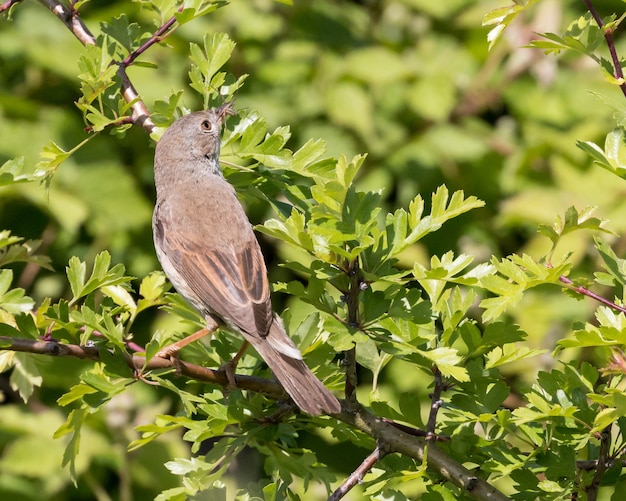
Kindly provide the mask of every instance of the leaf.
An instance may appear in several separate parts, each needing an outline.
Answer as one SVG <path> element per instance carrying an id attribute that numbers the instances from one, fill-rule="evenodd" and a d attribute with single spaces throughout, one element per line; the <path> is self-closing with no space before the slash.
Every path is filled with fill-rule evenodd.
<path id="1" fill-rule="evenodd" d="M 599 231 L 610 234 L 615 234 L 602 226 L 606 223 L 606 220 L 595 217 L 593 215 L 597 207 L 586 207 L 580 213 L 573 205 L 566 210 L 564 217 L 558 216 L 555 222 L 552 226 L 540 225 L 539 232 L 548 237 L 552 243 L 552 247 L 549 256 L 549 261 L 561 238 L 566 235 L 579 230 L 588 230 Z"/>
<path id="2" fill-rule="evenodd" d="M 621 126 L 612 130 L 606 137 L 604 150 L 594 143 L 589 141 L 577 141 L 577 146 L 590 156 L 596 164 L 609 171 L 617 175 L 622 179 L 626 179 L 626 129 Z"/>
<path id="3" fill-rule="evenodd" d="M 24 162 L 24 156 L 6 161 L 0 168 L 0 186 L 9 186 L 11 185 L 42 180 L 43 176 L 43 172 L 36 172 L 33 174 L 23 174 Z"/>
<path id="4" fill-rule="evenodd" d="M 79 299 L 93 292 L 99 288 L 107 286 L 117 286 L 128 282 L 133 278 L 124 275 L 125 270 L 123 265 L 120 264 L 110 267 L 111 256 L 107 251 L 103 251 L 95 257 L 92 273 L 86 281 L 86 263 L 81 261 L 76 257 L 72 257 L 66 270 L 73 296 L 72 300 L 69 304 L 74 304 Z"/>
<path id="5" fill-rule="evenodd" d="M 125 13 L 120 15 L 109 22 L 105 22 L 101 23 L 101 28 L 102 32 L 107 34 L 110 38 L 114 40 L 125 50 L 118 52 L 120 56 L 124 57 L 142 44 L 141 29 L 137 23 L 130 23 Z"/>
<path id="6" fill-rule="evenodd" d="M 410 203 L 408 216 L 402 209 L 396 212 L 393 217 L 387 219 L 387 246 L 391 245 L 388 254 L 389 258 L 395 256 L 405 249 L 419 240 L 429 233 L 439 230 L 445 222 L 473 209 L 483 207 L 485 203 L 473 196 L 465 198 L 463 191 L 455 191 L 449 199 L 448 187 L 441 185 L 432 196 L 431 203 L 431 214 L 422 218 L 423 202 L 419 195 Z M 408 227 L 406 232 L 402 226 L 405 216 Z M 398 235 L 407 234 L 402 241 Z"/>
<path id="7" fill-rule="evenodd" d="M 190 44 L 190 56 L 192 64 L 189 74 L 191 82 L 190 86 L 204 97 L 204 108 L 209 108 L 212 97 L 215 101 L 219 96 L 219 87 L 224 82 L 225 74 L 221 77 L 216 75 L 218 71 L 229 59 L 236 44 L 232 41 L 226 33 L 215 33 L 212 37 L 208 34 L 205 35 L 203 41 L 203 50 L 195 43 Z M 183 18 L 184 14 L 178 16 L 179 20 Z"/>
<path id="8" fill-rule="evenodd" d="M 43 379 L 38 369 L 32 356 L 24 353 L 18 353 L 15 355 L 13 369 L 9 381 L 12 389 L 17 392 L 25 403 L 27 402 L 34 392 L 34 388 L 42 385 Z"/>
<path id="9" fill-rule="evenodd" d="M 138 313 L 154 305 L 165 303 L 164 295 L 171 289 L 171 285 L 163 272 L 153 272 L 142 279 L 139 290 L 139 292 L 142 297 L 137 303 L 137 313 Z"/>
<path id="10" fill-rule="evenodd" d="M 466 368 L 460 365 L 462 360 L 455 349 L 447 347 L 439 347 L 431 350 L 419 350 L 419 353 L 434 363 L 444 376 L 452 378 L 460 382 L 465 382 L 469 380 L 469 375 Z"/>
<path id="11" fill-rule="evenodd" d="M 65 151 L 53 141 L 50 141 L 49 145 L 44 147 L 43 151 L 40 154 L 40 159 L 35 166 L 36 172 L 32 175 L 43 182 L 49 183 L 52 177 L 60 165 L 83 146 L 96 135 L 91 136 L 89 136 L 69 151 Z"/>
<path id="12" fill-rule="evenodd" d="M 52 270 L 49 257 L 35 254 L 42 241 L 34 240 L 23 241 L 21 237 L 15 237 L 11 236 L 11 231 L 0 231 L 0 267 L 4 267 L 8 264 L 18 262 L 31 262 L 47 269 Z"/>
<path id="13" fill-rule="evenodd" d="M 516 2 L 516 4 L 511 6 L 495 9 L 487 13 L 482 20 L 482 26 L 494 26 L 490 31 L 487 36 L 489 44 L 489 50 L 491 50 L 504 31 L 518 15 L 532 6 L 538 0 L 529 0 L 522 3 Z"/>
<path id="14" fill-rule="evenodd" d="M 531 357 L 540 355 L 546 352 L 548 350 L 532 349 L 525 346 L 517 346 L 513 344 L 507 344 L 502 347 L 496 347 L 487 354 L 485 364 L 485 369 L 488 369 L 498 367 L 504 364 L 515 362 Z"/>
<path id="15" fill-rule="evenodd" d="M 603 261 L 603 266 L 616 281 L 622 285 L 622 287 L 626 286 L 626 260 L 618 257 L 608 244 L 594 237 L 595 246 L 599 253 Z"/>
<path id="16" fill-rule="evenodd" d="M 7 269 L 5 270 L 0 270 L 0 308 L 9 313 L 15 315 L 22 313 L 30 312 L 33 308 L 35 303 L 32 299 L 25 295 L 24 289 L 18 288 L 11 289 L 13 274 L 12 270 Z"/>
<path id="17" fill-rule="evenodd" d="M 54 438 L 59 438 L 71 432 L 72 436 L 68 443 L 63 456 L 62 466 L 67 466 L 69 463 L 70 474 L 75 486 L 77 481 L 76 468 L 76 461 L 80 447 L 81 428 L 86 418 L 88 413 L 86 409 L 73 409 L 70 413 L 65 423 L 58 428 L 54 434 Z"/>

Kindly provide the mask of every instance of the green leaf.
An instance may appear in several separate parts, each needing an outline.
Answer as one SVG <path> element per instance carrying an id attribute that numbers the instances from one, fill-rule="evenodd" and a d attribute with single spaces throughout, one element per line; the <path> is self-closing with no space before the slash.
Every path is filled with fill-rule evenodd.
<path id="1" fill-rule="evenodd" d="M 41 241 L 35 240 L 24 241 L 19 237 L 15 237 L 11 236 L 11 231 L 0 231 L 0 267 L 4 267 L 8 264 L 18 262 L 31 262 L 47 269 L 52 270 L 49 257 L 35 254 L 41 244 Z"/>
<path id="2" fill-rule="evenodd" d="M 11 314 L 15 315 L 22 313 L 30 312 L 34 306 L 34 301 L 26 295 L 24 290 L 20 288 L 10 289 L 13 278 L 13 274 L 12 270 L 7 269 L 5 270 L 0 270 L 0 308 Z"/>
<path id="3" fill-rule="evenodd" d="M 444 376 L 452 378 L 460 382 L 465 382 L 469 380 L 469 375 L 466 368 L 461 366 L 462 359 L 458 354 L 457 350 L 447 347 L 441 347 L 430 350 L 419 350 L 420 354 L 435 364 Z"/>
<path id="4" fill-rule="evenodd" d="M 84 396 L 96 393 L 97 391 L 94 387 L 84 383 L 80 383 L 75 385 L 66 393 L 57 399 L 57 403 L 61 406 L 66 406 L 73 402 L 83 399 Z"/>
<path id="5" fill-rule="evenodd" d="M 626 286 L 626 260 L 624 259 L 618 258 L 614 251 L 610 247 L 609 245 L 597 238 L 594 238 L 595 246 L 599 253 L 603 261 L 603 267 L 609 272 L 610 276 L 614 278 L 616 282 L 622 285 L 622 287 Z"/>
<path id="6" fill-rule="evenodd" d="M 76 472 L 76 461 L 80 447 L 81 430 L 88 413 L 86 409 L 73 409 L 70 413 L 65 423 L 58 428 L 54 434 L 54 438 L 60 438 L 71 432 L 72 436 L 68 443 L 64 453 L 62 465 L 66 467 L 69 463 L 70 474 L 75 484 L 77 479 Z"/>
<path id="7" fill-rule="evenodd" d="M 41 181 L 49 183 L 49 182 L 56 171 L 63 162 L 95 136 L 93 135 L 85 139 L 69 151 L 65 151 L 52 140 L 49 145 L 44 147 L 43 151 L 40 154 L 40 159 L 35 166 L 36 170 L 33 176 Z"/>
<path id="8" fill-rule="evenodd" d="M 225 80 L 219 81 L 221 78 L 215 75 L 218 71 L 229 59 L 235 46 L 235 44 L 226 33 L 215 33 L 212 37 L 207 33 L 203 40 L 203 50 L 196 44 L 190 44 L 190 57 L 193 64 L 189 74 L 191 82 L 190 86 L 204 97 L 204 109 L 209 108 L 211 100 L 217 100 L 219 97 L 219 87 Z M 183 14 L 177 16 L 181 20 L 185 15 L 183 10 Z"/>
<path id="9" fill-rule="evenodd" d="M 42 180 L 44 176 L 42 172 L 38 171 L 33 174 L 23 174 L 24 162 L 23 156 L 6 161 L 0 168 L 0 186 L 9 186 L 11 185 Z"/>
<path id="10" fill-rule="evenodd" d="M 485 203 L 473 196 L 465 198 L 463 191 L 455 191 L 450 198 L 447 187 L 441 185 L 432 196 L 430 216 L 420 217 L 423 209 L 423 201 L 419 195 L 410 203 L 408 216 L 402 209 L 387 219 L 387 245 L 390 246 L 388 257 L 393 257 L 422 238 L 429 233 L 439 230 L 445 222 L 473 209 L 483 207 Z M 408 226 L 406 230 L 402 228 L 405 218 Z M 408 235 L 402 240 L 400 236 L 404 234 Z"/>
<path id="11" fill-rule="evenodd" d="M 142 297 L 137 303 L 137 313 L 138 313 L 154 305 L 159 305 L 164 303 L 164 295 L 171 289 L 171 285 L 163 272 L 153 272 L 142 279 L 139 290 L 139 292 Z"/>
<path id="12" fill-rule="evenodd" d="M 110 267 L 111 261 L 110 255 L 106 250 L 98 254 L 95 259 L 92 272 L 89 279 L 85 280 L 87 268 L 85 262 L 81 262 L 77 257 L 72 257 L 66 270 L 73 296 L 72 300 L 69 304 L 73 304 L 81 298 L 88 295 L 98 289 L 103 287 L 117 286 L 128 282 L 133 278 L 124 275 L 125 271 L 124 266 L 120 264 Z"/>
<path id="13" fill-rule="evenodd" d="M 504 31 L 513 21 L 518 15 L 532 6 L 538 0 L 529 0 L 522 3 L 516 2 L 516 4 L 511 6 L 495 9 L 487 13 L 484 17 L 482 22 L 483 26 L 494 26 L 490 31 L 487 37 L 489 44 L 489 50 L 491 50 Z"/>
<path id="14" fill-rule="evenodd" d="M 18 393 L 24 402 L 27 402 L 34 392 L 34 388 L 42 385 L 43 379 L 37 367 L 33 358 L 30 354 L 20 353 L 16 353 L 12 372 L 9 380 L 11 388 Z"/>
<path id="15" fill-rule="evenodd" d="M 548 350 L 531 349 L 525 346 L 517 346 L 513 344 L 508 344 L 504 346 L 495 348 L 487 354 L 485 364 L 485 369 L 488 369 L 498 367 L 504 364 L 515 362 L 540 355 L 546 352 Z"/>
<path id="16" fill-rule="evenodd" d="M 124 57 L 142 44 L 141 29 L 137 23 L 130 23 L 125 13 L 120 15 L 109 22 L 105 22 L 101 23 L 101 28 L 102 32 L 108 34 L 110 38 L 116 41 L 124 50 L 117 53 L 122 57 Z"/>
<path id="17" fill-rule="evenodd" d="M 594 143 L 589 141 L 577 141 L 576 145 L 591 157 L 595 163 L 626 180 L 626 131 L 622 125 L 612 130 L 606 137 L 604 150 Z"/>

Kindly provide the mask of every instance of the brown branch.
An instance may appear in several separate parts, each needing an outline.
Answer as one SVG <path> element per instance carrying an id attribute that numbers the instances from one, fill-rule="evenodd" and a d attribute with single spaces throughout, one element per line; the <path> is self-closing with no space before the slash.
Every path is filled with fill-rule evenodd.
<path id="1" fill-rule="evenodd" d="M 576 463 L 576 467 L 581 470 L 588 471 L 595 470 L 598 466 L 598 460 L 577 460 Z M 622 468 L 626 467 L 626 460 L 622 460 L 616 463 L 621 466 Z"/>
<path id="2" fill-rule="evenodd" d="M 598 493 L 601 483 L 603 475 L 609 467 L 611 438 L 610 429 L 610 424 L 603 431 L 601 435 L 598 458 L 594 475 L 589 485 L 584 489 L 587 495 L 587 501 L 596 501 L 598 497 Z"/>
<path id="3" fill-rule="evenodd" d="M 83 45 L 96 45 L 96 40 L 95 38 L 87 27 L 73 10 L 56 0 L 37 0 L 47 8 L 58 18 L 63 22 L 66 26 Z"/>
<path id="4" fill-rule="evenodd" d="M 442 403 L 441 396 L 444 384 L 442 376 L 437 366 L 433 366 L 433 372 L 435 383 L 433 391 L 431 395 L 431 403 L 427 425 L 427 433 L 426 437 L 429 442 L 432 442 L 436 440 L 436 427 L 437 415 Z"/>
<path id="5" fill-rule="evenodd" d="M 121 93 L 125 101 L 131 105 L 133 122 L 141 126 L 150 134 L 155 127 L 150 117 L 149 110 L 130 81 L 126 73 L 126 64 L 118 63 L 119 66 L 118 75 L 121 81 Z M 80 18 L 75 10 L 69 8 L 57 0 L 38 0 L 61 20 L 83 45 L 96 45 L 96 40 L 90 31 Z"/>
<path id="6" fill-rule="evenodd" d="M 386 418 L 381 418 L 382 421 L 390 425 L 395 427 L 404 432 L 413 436 L 420 437 L 428 437 L 428 433 L 421 429 L 402 424 Z M 443 435 L 437 434 L 433 437 L 435 441 L 450 442 L 450 437 Z"/>
<path id="7" fill-rule="evenodd" d="M 166 22 L 147 40 L 142 45 L 127 56 L 120 64 L 125 67 L 132 65 L 136 59 L 146 51 L 150 47 L 156 43 L 160 42 L 171 33 L 170 30 L 176 21 L 176 17 L 174 15 Z M 182 12 L 184 8 L 183 4 L 178 10 L 178 12 Z"/>
<path id="8" fill-rule="evenodd" d="M 356 469 L 333 493 L 328 499 L 328 501 L 337 501 L 343 498 L 357 483 L 361 483 L 364 477 L 371 468 L 381 459 L 387 454 L 384 450 L 377 446 L 376 448 Z"/>
<path id="9" fill-rule="evenodd" d="M 361 282 L 358 257 L 349 263 L 346 271 L 350 280 L 348 292 L 345 298 L 348 310 L 347 319 L 348 326 L 352 328 L 359 328 L 358 310 L 359 302 L 359 295 L 361 291 Z M 356 347 L 344 352 L 344 364 L 346 368 L 345 399 L 351 404 L 356 404 L 356 390 L 358 382 L 357 378 L 356 361 Z"/>
<path id="10" fill-rule="evenodd" d="M 90 360 L 99 360 L 100 347 L 94 346 L 82 346 L 51 341 L 45 341 L 30 339 L 0 336 L 0 350 L 6 350 L 61 357 L 71 357 Z M 225 369 L 212 370 L 208 368 L 178 360 L 175 363 L 171 360 L 154 356 L 146 365 L 145 357 L 136 355 L 128 358 L 130 367 L 133 372 L 138 372 L 161 369 L 176 369 L 181 375 L 195 380 L 213 383 L 226 387 L 229 383 Z M 258 377 L 242 375 L 235 375 L 235 383 L 238 388 L 263 393 L 271 397 L 279 399 L 288 397 L 282 388 L 277 382 Z"/>
<path id="11" fill-rule="evenodd" d="M 589 11 L 599 27 L 603 32 L 611 57 L 614 69 L 614 77 L 622 82 L 619 86 L 625 97 L 626 95 L 626 81 L 624 81 L 624 75 L 616 49 L 613 37 L 613 29 L 606 29 L 602 19 L 591 0 L 583 0 L 583 2 Z"/>
<path id="12" fill-rule="evenodd" d="M 467 494 L 477 500 L 502 501 L 509 501 L 506 496 L 456 461 L 422 438 L 404 432 L 397 426 L 392 425 L 375 416 L 357 403 L 352 404 L 354 411 L 348 411 L 344 400 L 344 407 L 341 413 L 332 416 L 350 425 L 374 438 L 385 453 L 396 452 L 424 462 L 428 446 L 427 463 L 429 468 L 457 486 L 465 490 Z M 0 336 L 0 350 L 10 350 L 50 356 L 72 357 L 89 360 L 99 360 L 100 347 L 94 346 L 81 346 L 48 341 Z M 179 370 L 181 375 L 192 379 L 217 384 L 225 387 L 230 384 L 224 369 L 214 370 L 178 360 L 175 364 L 170 360 L 154 356 L 146 365 L 145 358 L 140 356 L 128 356 L 132 371 L 142 371 L 174 368 Z M 235 384 L 239 388 L 262 393 L 277 399 L 287 398 L 287 394 L 277 382 L 252 376 L 235 375 Z"/>
<path id="13" fill-rule="evenodd" d="M 443 452 L 433 444 L 428 444 L 426 440 L 406 433 L 378 418 L 359 405 L 355 413 L 342 412 L 334 417 L 354 427 L 376 439 L 379 444 L 384 444 L 386 451 L 398 453 L 422 461 L 427 457 L 427 464 L 430 470 L 437 472 L 444 478 L 464 490 L 466 494 L 477 500 L 483 501 L 510 501 L 510 499 L 487 482 L 482 478 L 476 475 Z"/>

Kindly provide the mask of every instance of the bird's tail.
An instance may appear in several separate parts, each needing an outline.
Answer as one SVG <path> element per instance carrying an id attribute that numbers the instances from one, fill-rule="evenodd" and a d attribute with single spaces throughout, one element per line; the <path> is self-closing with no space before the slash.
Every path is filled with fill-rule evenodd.
<path id="1" fill-rule="evenodd" d="M 248 339 L 270 368 L 278 380 L 300 409 L 311 415 L 339 413 L 341 409 L 337 399 L 310 370 L 300 357 L 296 358 L 292 355 L 299 354 L 299 352 L 278 320 L 275 319 L 266 337 Z M 285 349 L 286 346 L 291 349 Z"/>

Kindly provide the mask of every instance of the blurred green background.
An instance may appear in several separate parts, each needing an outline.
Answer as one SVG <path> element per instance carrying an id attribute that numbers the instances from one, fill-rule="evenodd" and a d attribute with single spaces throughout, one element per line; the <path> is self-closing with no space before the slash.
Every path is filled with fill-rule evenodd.
<path id="1" fill-rule="evenodd" d="M 549 240 L 536 232 L 538 224 L 550 224 L 569 207 L 598 206 L 597 216 L 609 219 L 609 229 L 624 234 L 625 184 L 595 165 L 575 145 L 576 139 L 600 142 L 613 126 L 612 111 L 589 90 L 619 98 L 620 94 L 603 80 L 594 62 L 569 53 L 557 58 L 523 47 L 537 32 L 558 31 L 583 11 L 582 2 L 545 0 L 513 24 L 490 53 L 481 20 L 486 12 L 507 2 L 462 0 L 298 1 L 292 6 L 269 0 L 237 1 L 183 27 L 141 58 L 158 64 L 158 69 L 131 67 L 128 74 L 149 108 L 176 89 L 185 89 L 183 105 L 197 110 L 203 101 L 188 88 L 189 42 L 200 43 L 205 33 L 227 32 L 238 45 L 227 69 L 236 76 L 250 74 L 235 103 L 238 108 L 257 109 L 273 128 L 288 124 L 293 131 L 292 150 L 314 137 L 326 140 L 329 156 L 368 154 L 360 188 L 382 189 L 387 210 L 404 206 L 419 192 L 427 200 L 440 183 L 486 200 L 486 207 L 457 219 L 403 255 L 406 267 L 448 250 L 473 254 L 479 263 L 495 256 L 527 252 L 537 259 L 549 252 Z M 144 130 L 134 127 L 122 138 L 104 133 L 94 138 L 59 168 L 48 192 L 36 183 L 0 188 L 0 227 L 20 236 L 43 240 L 43 251 L 51 256 L 56 273 L 29 266 L 15 267 L 17 284 L 36 300 L 67 295 L 64 269 L 71 255 L 89 260 L 104 248 L 136 278 L 159 268 L 153 249 L 150 222 L 154 194 L 152 168 L 154 146 Z M 133 481 L 122 482 L 113 499 L 130 499 L 124 488 L 147 499 L 176 480 L 156 473 L 170 454 L 184 455 L 184 447 L 177 437 L 126 455 L 130 425 L 144 423 L 173 404 L 151 388 L 136 386 L 133 402 L 119 402 L 95 420 L 93 436 L 84 439 L 84 485 L 73 492 L 58 464 L 64 445 L 50 436 L 64 419 L 53 401 L 71 385 L 82 362 L 37 359 L 45 374 L 45 387 L 35 395 L 29 411 L 14 401 L 9 390 L 0 411 L 0 471 L 0 490 L 28 500 L 44 491 L 47 499 L 89 499 L 122 470 L 123 461 L 133 462 Z M 41 149 L 52 140 L 67 150 L 88 137 L 82 117 L 73 103 L 80 97 L 77 62 L 84 48 L 48 10 L 35 1 L 24 1 L 0 19 L 0 162 L 23 155 L 27 170 L 33 170 Z M 529 345 L 551 349 L 573 321 L 587 319 L 594 305 L 565 296 L 553 288 L 531 291 L 511 315 L 529 335 Z M 100 23 L 123 12 L 145 32 L 154 30 L 158 19 L 138 3 L 96 0 L 81 7 L 81 17 L 96 36 L 101 32 Z M 588 235 L 580 232 L 569 237 L 556 253 L 572 253 L 576 276 L 590 276 L 597 266 Z M 261 236 L 272 280 L 283 279 L 287 271 L 277 266 L 289 249 Z M 394 395 L 417 383 L 410 378 L 398 378 L 403 365 L 393 363 L 384 374 L 382 391 Z M 512 382 L 528 383 L 542 364 L 554 363 L 548 358 L 507 368 Z M 271 215 L 266 206 L 242 192 L 252 222 L 258 223 Z M 138 342 L 145 343 L 155 326 L 153 314 L 142 316 L 135 326 Z M 346 472 L 352 467 L 342 456 L 322 458 Z M 606 13 L 623 11 L 623 1 L 601 2 Z M 619 256 L 626 246 L 622 239 L 611 242 Z M 617 36 L 618 53 L 626 54 L 626 40 Z M 40 451 L 38 472 L 32 468 L 33 451 Z M 285 297 L 275 298 L 278 311 L 285 307 Z M 91 460 L 101 467 L 89 472 Z"/>

